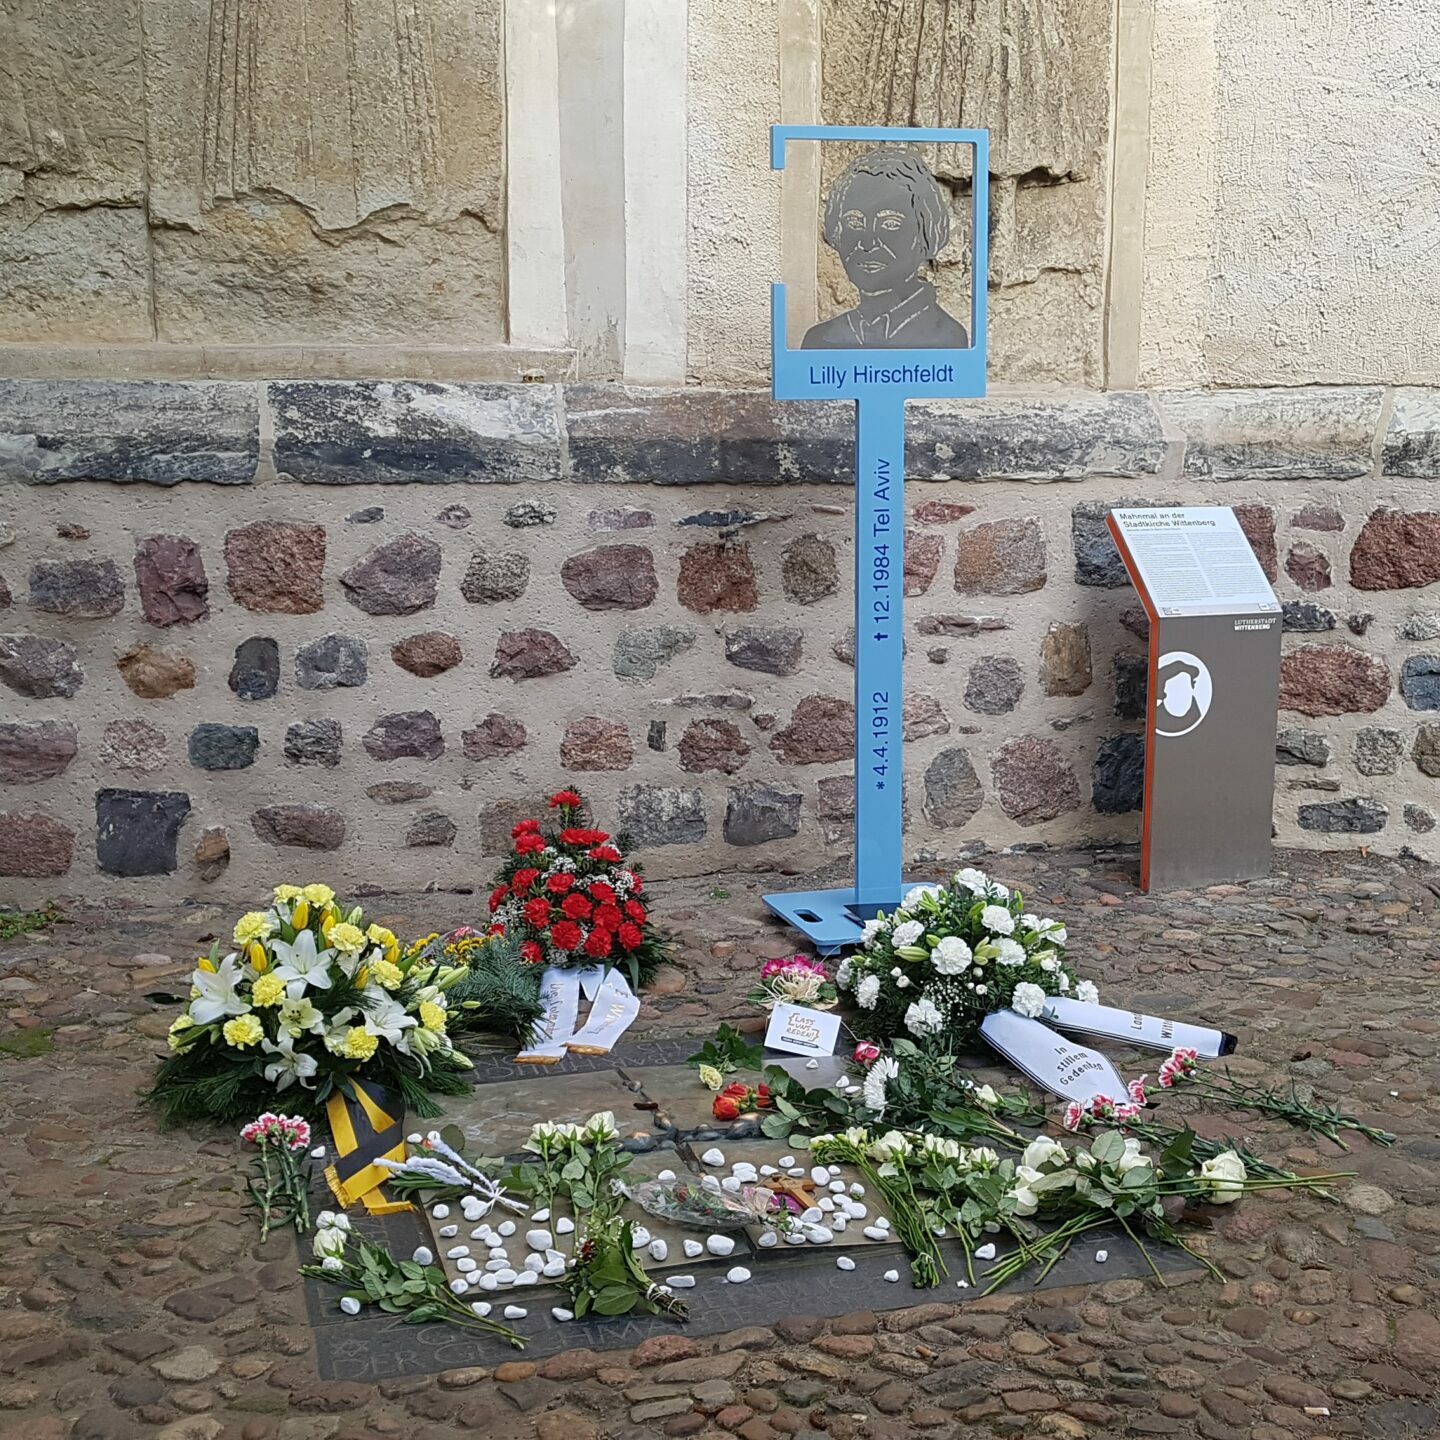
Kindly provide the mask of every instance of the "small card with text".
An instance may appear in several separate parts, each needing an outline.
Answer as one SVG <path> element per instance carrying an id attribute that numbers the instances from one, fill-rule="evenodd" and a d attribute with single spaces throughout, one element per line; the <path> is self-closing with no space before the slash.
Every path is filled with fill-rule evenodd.
<path id="1" fill-rule="evenodd" d="M 807 1056 L 828 1056 L 834 1053 L 840 1030 L 840 1017 L 798 1005 L 779 1003 L 773 1009 L 765 1040 L 766 1048 Z"/>

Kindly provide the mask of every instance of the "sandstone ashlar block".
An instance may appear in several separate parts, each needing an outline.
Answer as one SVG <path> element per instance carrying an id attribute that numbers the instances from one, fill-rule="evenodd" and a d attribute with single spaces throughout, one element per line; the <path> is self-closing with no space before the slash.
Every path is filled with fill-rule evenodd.
<path id="1" fill-rule="evenodd" d="M 234 662 L 228 677 L 229 688 L 240 700 L 251 701 L 273 698 L 278 691 L 280 667 L 278 642 L 272 637 L 249 637 L 236 647 Z"/>
<path id="2" fill-rule="evenodd" d="M 833 697 L 810 695 L 798 702 L 787 725 L 772 737 L 770 749 L 785 762 L 796 764 L 835 763 L 852 757 L 854 751 L 855 709 L 852 701 Z"/>
<path id="3" fill-rule="evenodd" d="M 47 484 L 86 480 L 171 486 L 188 480 L 237 485 L 252 483 L 259 458 L 259 408 L 255 386 L 242 383 L 90 380 L 0 380 L 0 480 Z"/>
<path id="4" fill-rule="evenodd" d="M 1302 804 L 1297 811 L 1297 822 L 1303 830 L 1331 833 L 1352 834 L 1376 833 L 1384 829 L 1388 818 L 1388 807 L 1369 797 L 1359 797 L 1338 801 Z"/>
<path id="5" fill-rule="evenodd" d="M 462 732 L 462 743 L 464 758 L 472 760 L 487 760 L 512 755 L 523 749 L 527 742 L 526 727 L 518 720 L 492 712 L 473 727 Z"/>
<path id="6" fill-rule="evenodd" d="M 1016 595 L 1036 591 L 1046 584 L 1046 560 L 1044 536 L 1040 520 L 1034 516 L 986 523 L 958 534 L 954 584 L 956 591 L 963 594 Z"/>
<path id="7" fill-rule="evenodd" d="M 151 535 L 137 540 L 135 545 L 134 570 L 143 613 L 148 622 L 161 627 L 194 623 L 207 617 L 209 584 L 199 547 L 191 538 L 174 535 Z"/>
<path id="8" fill-rule="evenodd" d="M 445 746 L 440 722 L 432 711 L 422 710 L 387 714 L 380 717 L 362 739 L 362 745 L 372 759 L 385 762 L 409 758 L 425 760 L 437 760 L 444 752 Z"/>
<path id="9" fill-rule="evenodd" d="M 260 613 L 308 614 L 318 612 L 324 605 L 323 577 L 326 555 L 326 533 L 323 526 L 260 520 L 228 532 L 223 547 L 227 566 L 227 586 L 233 598 L 245 608 Z"/>
<path id="10" fill-rule="evenodd" d="M 394 643 L 391 648 L 391 658 L 397 666 L 420 678 L 431 678 L 455 668 L 462 662 L 463 656 L 460 644 L 456 637 L 444 631 L 427 631 L 408 636 Z"/>
<path id="11" fill-rule="evenodd" d="M 97 828 L 97 862 L 102 873 L 124 879 L 171 874 L 177 869 L 177 847 L 180 830 L 192 809 L 189 795 L 179 792 L 155 792 L 102 788 L 95 796 Z"/>
<path id="12" fill-rule="evenodd" d="M 918 633 L 925 636 L 967 637 L 1010 629 L 1008 621 L 1000 617 L 979 615 L 927 615 L 920 618 L 917 623 Z"/>
<path id="13" fill-rule="evenodd" d="M 638 848 L 645 849 L 671 845 L 699 843 L 705 839 L 707 828 L 702 791 L 695 789 L 654 786 L 635 786 L 621 792 L 618 802 L 620 827 Z"/>
<path id="14" fill-rule="evenodd" d="M 908 597 L 923 595 L 930 587 L 938 570 L 944 547 L 944 536 L 908 528 L 905 534 L 904 559 L 904 594 Z"/>
<path id="15" fill-rule="evenodd" d="M 718 611 L 749 612 L 758 608 L 758 582 L 750 547 L 744 542 L 699 543 L 686 551 L 681 559 L 676 593 L 681 605 L 697 614 L 710 614 Z"/>
<path id="16" fill-rule="evenodd" d="M 66 770 L 78 754 L 78 733 L 74 724 L 45 720 L 34 724 L 0 723 L 0 784 L 30 784 L 53 778 Z"/>
<path id="17" fill-rule="evenodd" d="M 1409 512 L 1381 509 L 1372 513 L 1357 536 L 1350 554 L 1350 582 L 1357 589 L 1371 591 L 1417 588 L 1440 581 L 1440 512 Z"/>
<path id="18" fill-rule="evenodd" d="M 525 592 L 530 576 L 530 560 L 524 552 L 503 552 L 477 551 L 472 557 L 460 585 L 461 594 L 466 601 L 472 603 L 499 603 L 517 599 Z"/>
<path id="19" fill-rule="evenodd" d="M 31 607 L 42 612 L 74 619 L 97 619 L 113 617 L 122 611 L 125 600 L 125 586 L 114 560 L 62 560 L 44 559 L 32 566 L 29 578 L 29 598 Z"/>
<path id="20" fill-rule="evenodd" d="M 1407 658 L 1402 665 L 1399 689 L 1406 705 L 1413 710 L 1433 711 L 1440 710 L 1440 654 L 1424 654 Z"/>
<path id="21" fill-rule="evenodd" d="M 659 587 L 653 553 L 648 547 L 636 545 L 598 546 L 567 557 L 561 567 L 561 580 L 565 590 L 582 606 L 589 611 L 634 610 L 645 608 L 655 600 Z"/>
<path id="22" fill-rule="evenodd" d="M 435 605 L 442 560 L 440 546 L 432 538 L 411 532 L 382 544 L 344 572 L 341 577 L 342 588 L 350 603 L 369 615 L 408 615 Z"/>
<path id="23" fill-rule="evenodd" d="M 210 827 L 203 832 L 197 842 L 194 853 L 196 869 L 200 879 L 207 883 L 212 883 L 220 877 L 228 867 L 231 857 L 231 847 L 227 833 L 223 827 Z"/>
<path id="24" fill-rule="evenodd" d="M 510 678 L 518 681 L 539 678 L 569 671 L 578 663 L 577 659 L 557 636 L 546 630 L 528 628 L 501 633 L 497 641 L 495 658 L 490 668 L 492 678 Z"/>
<path id="25" fill-rule="evenodd" d="M 1355 765 L 1360 774 L 1368 776 L 1390 775 L 1397 772 L 1404 749 L 1404 737 L 1400 731 L 1388 728 L 1371 727 L 1360 730 L 1355 737 L 1354 756 Z"/>
<path id="26" fill-rule="evenodd" d="M 940 752 L 927 767 L 924 778 L 924 808 L 927 819 L 939 828 L 958 829 L 967 824 L 978 812 L 984 800 L 984 791 L 968 752 L 963 747 L 950 747 Z M 853 779 L 850 790 L 850 813 L 853 817 Z"/>
<path id="27" fill-rule="evenodd" d="M 1010 656 L 982 656 L 972 664 L 963 700 L 966 707 L 976 713 L 995 716 L 1005 714 L 1015 709 L 1023 695 L 1025 684 L 1023 673 L 1018 663 Z"/>
<path id="28" fill-rule="evenodd" d="M 288 381 L 269 384 L 267 398 L 275 423 L 275 466 L 282 477 L 324 485 L 426 483 L 532 483 L 561 479 L 561 446 L 556 389 L 550 385 L 454 384 L 414 381 Z"/>
<path id="29" fill-rule="evenodd" d="M 1009 817 L 1025 828 L 1042 823 L 1079 808 L 1081 801 L 1078 779 L 1068 759 L 1053 742 L 1034 736 L 1022 736 L 1006 741 L 992 759 L 992 777 L 1002 808 Z"/>
<path id="30" fill-rule="evenodd" d="M 295 661 L 296 683 L 301 689 L 322 691 L 338 688 L 353 688 L 363 686 L 368 679 L 368 647 L 365 640 L 359 637 L 340 634 L 329 634 L 301 646 L 297 652 Z"/>
<path id="31" fill-rule="evenodd" d="M 1155 397 L 1168 431 L 1184 439 L 1183 475 L 1216 480 L 1342 480 L 1368 475 L 1384 392 L 1377 387 L 1305 387 L 1162 393 Z"/>
<path id="32" fill-rule="evenodd" d="M 117 657 L 116 665 L 127 686 L 141 699 L 169 699 L 181 691 L 194 688 L 196 681 L 196 669 L 192 660 L 181 654 L 158 650 L 141 643 Z"/>
<path id="33" fill-rule="evenodd" d="M 902 731 L 903 741 L 908 743 L 949 733 L 951 729 L 951 723 L 939 701 L 931 695 L 913 692 L 905 696 L 902 708 Z"/>
<path id="34" fill-rule="evenodd" d="M 677 747 L 682 769 L 695 774 L 713 770 L 732 776 L 742 768 L 751 751 L 739 728 L 731 721 L 711 718 L 693 721 L 686 729 Z"/>
<path id="35" fill-rule="evenodd" d="M 1440 478 L 1440 395 L 1433 388 L 1402 388 L 1395 391 L 1391 418 L 1385 437 L 1382 455 L 1382 473 L 1388 476 L 1423 479 Z"/>
<path id="36" fill-rule="evenodd" d="M 810 605 L 837 593 L 839 589 L 838 563 L 834 546 L 817 533 L 807 533 L 788 542 L 782 552 L 782 586 L 786 598 L 798 604 Z"/>
<path id="37" fill-rule="evenodd" d="M 561 744 L 561 763 L 567 769 L 577 771 L 607 771 L 628 769 L 633 761 L 633 744 L 628 729 L 623 723 L 598 716 L 588 716 L 568 723 Z"/>
<path id="38" fill-rule="evenodd" d="M 35 879 L 61 877 L 69 871 L 74 860 L 75 832 L 50 815 L 36 812 L 0 812 L 0 877 Z"/>
<path id="39" fill-rule="evenodd" d="M 1347 523 L 1340 511 L 1332 506 L 1316 503 L 1306 503 L 1291 518 L 1291 528 L 1322 532 L 1335 533 L 1343 532 Z"/>
<path id="40" fill-rule="evenodd" d="M 744 669 L 780 676 L 794 675 L 801 667 L 803 655 L 803 631 L 796 627 L 782 626 L 742 626 L 724 633 L 725 658 L 728 662 Z"/>
<path id="41" fill-rule="evenodd" d="M 799 834 L 802 799 L 800 794 L 781 790 L 765 784 L 755 784 L 731 790 L 728 797 L 722 833 L 727 843 L 739 847 L 751 847 L 794 837 Z"/>
<path id="42" fill-rule="evenodd" d="M 1240 504 L 1233 507 L 1236 518 L 1268 580 L 1273 584 L 1278 577 L 1278 561 L 1275 511 L 1269 506 L 1257 504 Z"/>
<path id="43" fill-rule="evenodd" d="M 626 630 L 616 638 L 612 662 L 613 673 L 624 678 L 653 679 L 660 669 L 682 653 L 692 648 L 697 638 L 696 631 L 670 626 L 660 626 L 655 628 Z"/>
<path id="44" fill-rule="evenodd" d="M 1083 622 L 1052 622 L 1042 640 L 1040 655 L 1040 687 L 1047 696 L 1072 697 L 1085 693 L 1092 681 L 1091 647 L 1088 626 Z"/>
<path id="45" fill-rule="evenodd" d="M 1145 742 L 1143 736 L 1132 734 L 1104 737 L 1100 742 L 1092 768 L 1092 804 L 1097 813 L 1115 815 L 1141 810 L 1143 803 L 1145 760 Z"/>
<path id="46" fill-rule="evenodd" d="M 342 726 L 339 721 L 326 717 L 295 721 L 287 729 L 284 744 L 284 754 L 287 762 L 294 765 L 317 765 L 332 769 L 341 763 Z"/>
<path id="47" fill-rule="evenodd" d="M 1390 677 L 1383 661 L 1347 646 L 1305 646 L 1281 657 L 1279 708 L 1313 716 L 1370 713 L 1380 709 L 1390 694 Z"/>
<path id="48" fill-rule="evenodd" d="M 207 723 L 195 726 L 189 737 L 187 748 L 190 763 L 197 768 L 212 771 L 245 769 L 253 764 L 258 754 L 260 742 L 258 728 L 214 723 Z"/>
<path id="49" fill-rule="evenodd" d="M 265 806 L 251 816 L 253 830 L 261 840 L 278 847 L 331 851 L 339 849 L 346 836 L 346 820 L 338 810 L 318 804 Z"/>

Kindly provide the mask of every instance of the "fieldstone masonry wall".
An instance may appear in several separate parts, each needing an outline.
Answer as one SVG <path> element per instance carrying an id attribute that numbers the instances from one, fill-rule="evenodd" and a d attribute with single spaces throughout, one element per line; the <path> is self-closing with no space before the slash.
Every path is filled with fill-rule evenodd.
<path id="1" fill-rule="evenodd" d="M 516 818 L 562 779 L 588 791 L 603 822 L 626 827 L 656 875 L 775 863 L 804 866 L 848 852 L 853 811 L 850 432 L 845 407 L 776 406 L 760 392 L 362 382 L 185 383 L 0 381 L 0 893 L 245 891 L 317 865 L 344 885 L 482 885 Z M 1286 606 L 1275 823 L 1286 843 L 1406 846 L 1440 859 L 1440 396 L 1424 390 L 1340 389 L 1153 394 L 1003 393 L 985 401 L 912 405 L 905 568 L 907 852 L 918 863 L 966 845 L 1137 838 L 1145 705 L 1145 621 L 1103 524 L 1120 503 L 1233 503 Z"/>

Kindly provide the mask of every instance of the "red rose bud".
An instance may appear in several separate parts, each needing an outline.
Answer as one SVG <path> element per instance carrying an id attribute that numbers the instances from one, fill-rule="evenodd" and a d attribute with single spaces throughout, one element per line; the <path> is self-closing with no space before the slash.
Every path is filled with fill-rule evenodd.
<path id="1" fill-rule="evenodd" d="M 722 1096 L 740 1099 L 744 1099 L 749 1093 L 748 1087 L 742 1083 L 736 1082 L 725 1087 L 721 1092 Z"/>
<path id="2" fill-rule="evenodd" d="M 713 1117 L 720 1120 L 729 1121 L 738 1118 L 741 1108 L 740 1101 L 734 1097 L 723 1093 L 714 1100 L 712 1108 Z"/>
<path id="3" fill-rule="evenodd" d="M 853 1060 L 857 1064 L 867 1067 L 880 1057 L 881 1051 L 877 1045 L 867 1042 L 861 1042 L 856 1045 L 853 1055 Z"/>

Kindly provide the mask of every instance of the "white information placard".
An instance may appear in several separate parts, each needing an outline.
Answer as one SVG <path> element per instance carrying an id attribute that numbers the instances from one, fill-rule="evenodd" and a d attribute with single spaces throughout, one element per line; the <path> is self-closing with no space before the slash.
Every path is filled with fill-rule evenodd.
<path id="1" fill-rule="evenodd" d="M 840 1016 L 800 1006 L 778 1003 L 773 1009 L 765 1040 L 766 1048 L 809 1057 L 833 1055 L 838 1039 L 840 1024 Z"/>
<path id="2" fill-rule="evenodd" d="M 1279 613 L 1281 607 L 1231 507 L 1158 507 L 1151 509 L 1117 509 L 1111 513 L 1145 591 L 1161 617 Z"/>

